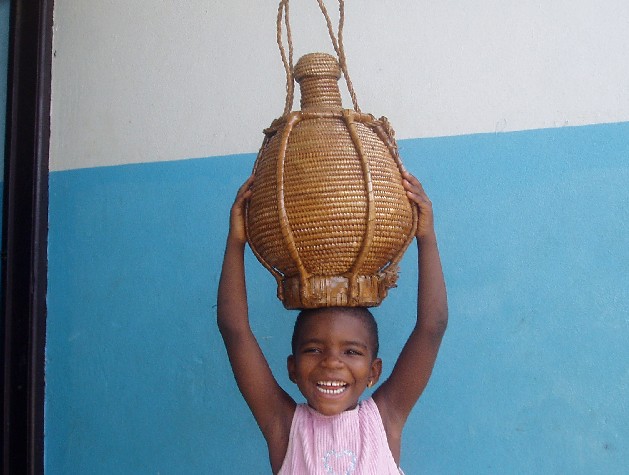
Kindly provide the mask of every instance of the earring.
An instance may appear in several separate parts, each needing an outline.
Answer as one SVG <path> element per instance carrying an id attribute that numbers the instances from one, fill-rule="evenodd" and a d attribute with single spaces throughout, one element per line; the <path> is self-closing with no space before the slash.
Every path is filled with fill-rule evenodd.
<path id="1" fill-rule="evenodd" d="M 368 381 L 367 387 L 370 388 L 371 388 L 371 387 L 373 384 L 372 380 L 370 378 Z"/>

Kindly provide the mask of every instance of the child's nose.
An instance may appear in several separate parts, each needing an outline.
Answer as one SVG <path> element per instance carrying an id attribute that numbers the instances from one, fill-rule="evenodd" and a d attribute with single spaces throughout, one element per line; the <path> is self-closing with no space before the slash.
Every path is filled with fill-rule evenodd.
<path id="1" fill-rule="evenodd" d="M 329 353 L 327 354 L 326 354 L 322 361 L 322 365 L 326 367 L 338 367 L 343 365 L 343 362 L 341 358 L 337 354 L 333 353 Z"/>

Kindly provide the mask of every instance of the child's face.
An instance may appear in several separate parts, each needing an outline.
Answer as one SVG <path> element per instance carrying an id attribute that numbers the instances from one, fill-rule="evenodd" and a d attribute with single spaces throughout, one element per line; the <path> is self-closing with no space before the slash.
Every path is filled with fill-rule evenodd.
<path id="1" fill-rule="evenodd" d="M 334 415 L 355 407 L 359 398 L 370 382 L 374 385 L 381 373 L 381 360 L 373 357 L 372 344 L 369 332 L 361 319 L 345 313 L 341 310 L 325 310 L 317 314 L 309 316 L 303 325 L 298 338 L 295 354 L 288 357 L 288 369 L 291 380 L 296 383 L 310 406 L 324 415 Z"/>

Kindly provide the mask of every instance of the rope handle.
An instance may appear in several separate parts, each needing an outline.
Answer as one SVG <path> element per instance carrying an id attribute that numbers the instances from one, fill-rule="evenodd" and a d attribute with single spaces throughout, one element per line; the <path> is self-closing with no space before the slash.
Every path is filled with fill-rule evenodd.
<path id="1" fill-rule="evenodd" d="M 293 51 L 292 37 L 289 19 L 289 0 L 280 0 L 277 17 L 277 42 L 286 74 L 286 98 L 284 112 L 284 116 L 290 113 L 294 99 L 294 91 L 295 87 L 293 73 Z M 333 26 L 323 0 L 317 0 L 321 11 L 325 19 L 331 41 L 338 58 L 340 67 L 344 77 L 353 105 L 355 111 L 361 113 L 354 89 L 348 73 L 347 63 L 343 43 L 343 30 L 345 18 L 344 9 L 344 0 L 339 0 L 339 14 L 338 37 L 334 32 Z M 282 20 L 286 27 L 286 32 L 288 47 L 288 56 L 283 44 L 282 33 Z"/>

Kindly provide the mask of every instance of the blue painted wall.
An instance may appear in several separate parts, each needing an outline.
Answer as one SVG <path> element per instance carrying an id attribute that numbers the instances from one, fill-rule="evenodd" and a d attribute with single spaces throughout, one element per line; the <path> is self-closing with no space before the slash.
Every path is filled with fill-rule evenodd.
<path id="1" fill-rule="evenodd" d="M 629 298 L 629 123 L 403 141 L 399 144 L 406 164 L 423 182 L 434 203 L 450 303 L 450 326 L 430 385 L 408 421 L 401 463 L 407 474 L 552 473 L 589 474 L 625 474 L 629 453 Z M 49 281 L 46 383 L 46 474 L 206 474 L 269 473 L 265 444 L 236 387 L 215 323 L 216 290 L 232 196 L 251 170 L 254 154 L 55 172 L 50 175 Z M 253 327 L 281 384 L 299 396 L 284 374 L 294 313 L 285 311 L 276 299 L 274 281 L 249 252 L 247 259 Z M 403 260 L 399 285 L 375 312 L 381 328 L 382 356 L 389 370 L 413 324 L 415 299 L 414 247 Z"/>

